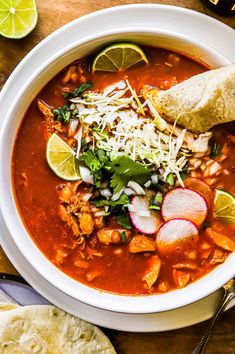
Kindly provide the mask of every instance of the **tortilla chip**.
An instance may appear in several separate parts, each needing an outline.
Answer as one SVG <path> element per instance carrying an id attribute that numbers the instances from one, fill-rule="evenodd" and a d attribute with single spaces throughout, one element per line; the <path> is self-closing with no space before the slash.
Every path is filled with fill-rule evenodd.
<path id="1" fill-rule="evenodd" d="M 27 353 L 42 354 L 95 354 L 99 353 L 106 354 L 115 354 L 115 350 L 106 336 L 95 326 L 68 314 L 61 310 L 53 306 L 45 305 L 35 305 L 16 308 L 8 311 L 0 312 L 0 353 L 9 354 L 23 354 Z"/>
<path id="2" fill-rule="evenodd" d="M 194 76 L 183 82 L 172 87 L 168 90 L 158 92 L 152 95 L 152 102 L 160 115 L 168 121 L 173 123 L 176 119 L 178 124 L 195 133 L 204 133 L 214 126 L 223 123 L 230 122 L 235 120 L 235 63 L 221 68 L 210 71 Z"/>

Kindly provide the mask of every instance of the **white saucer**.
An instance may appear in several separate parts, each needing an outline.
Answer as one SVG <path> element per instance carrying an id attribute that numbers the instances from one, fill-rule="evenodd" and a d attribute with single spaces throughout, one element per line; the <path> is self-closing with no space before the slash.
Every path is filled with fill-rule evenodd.
<path id="1" fill-rule="evenodd" d="M 132 29 L 137 29 L 144 24 L 145 28 L 158 27 L 156 28 L 177 32 L 196 39 L 224 54 L 230 61 L 235 61 L 235 49 L 233 44 L 235 40 L 235 31 L 222 23 L 202 14 L 192 11 L 170 6 L 145 4 L 147 5 L 128 5 L 99 11 L 72 22 L 64 27 L 62 33 L 60 29 L 45 39 L 42 49 L 40 44 L 31 51 L 31 58 L 35 58 L 40 47 L 40 61 L 44 61 L 63 46 L 70 44 L 70 38 L 79 37 L 79 33 L 83 38 L 93 35 L 94 31 L 98 34 L 107 28 L 116 30 L 122 26 L 128 26 Z M 95 308 L 75 300 L 54 287 L 34 270 L 19 251 L 7 229 L 0 214 L 0 243 L 13 264 L 27 281 L 41 294 L 51 302 L 65 310 L 90 322 L 106 327 L 119 330 L 138 332 L 163 331 L 184 327 L 200 322 L 209 318 L 212 314 L 220 297 L 219 291 L 191 305 L 179 309 L 161 313 L 137 315 L 111 312 Z M 31 63 L 31 59 L 26 57 L 19 65 L 21 69 L 13 73 L 5 85 L 7 89 L 1 93 L 1 107 L 2 117 L 11 103 L 12 99 L 20 88 L 22 83 L 21 78 L 24 74 L 31 75 L 36 68 Z M 11 96 L 5 95 L 6 91 L 11 92 Z M 66 32 L 66 42 L 62 36 Z M 53 50 L 50 44 L 53 39 Z M 231 305 L 235 305 L 235 300 Z"/>

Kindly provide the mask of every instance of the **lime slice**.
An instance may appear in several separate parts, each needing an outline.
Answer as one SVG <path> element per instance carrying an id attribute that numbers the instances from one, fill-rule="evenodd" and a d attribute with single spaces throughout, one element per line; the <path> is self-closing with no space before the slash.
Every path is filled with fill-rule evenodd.
<path id="1" fill-rule="evenodd" d="M 217 189 L 214 201 L 214 210 L 215 216 L 225 223 L 235 223 L 235 197 L 229 193 L 223 190 L 219 189 Z"/>
<path id="2" fill-rule="evenodd" d="M 148 60 L 145 54 L 142 49 L 138 46 L 134 44 L 130 43 L 117 43 L 107 47 L 97 55 L 93 63 L 92 68 L 92 72 L 97 71 L 104 71 L 113 72 L 125 70 L 137 64 L 142 63 L 148 64 Z"/>
<path id="3" fill-rule="evenodd" d="M 35 28 L 37 21 L 38 16 L 36 4 L 35 0 L 0 0 L 0 35 L 9 38 L 16 39 L 24 37 L 28 34 Z"/>
<path id="4" fill-rule="evenodd" d="M 80 176 L 77 169 L 76 162 L 75 153 L 68 144 L 61 139 L 55 132 L 49 139 L 47 143 L 46 152 L 46 158 L 49 165 L 56 175 L 61 178 L 65 180 L 70 181 L 79 180 Z"/>

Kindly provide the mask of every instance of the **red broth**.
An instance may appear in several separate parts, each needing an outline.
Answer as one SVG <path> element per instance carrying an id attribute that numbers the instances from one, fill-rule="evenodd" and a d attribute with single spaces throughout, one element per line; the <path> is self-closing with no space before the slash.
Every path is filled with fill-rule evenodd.
<path id="1" fill-rule="evenodd" d="M 127 245 L 104 245 L 98 242 L 95 231 L 86 242 L 89 247 L 97 253 L 102 255 L 84 259 L 76 245 L 73 233 L 58 216 L 58 186 L 65 182 L 54 174 L 48 165 L 45 157 L 46 151 L 45 123 L 42 116 L 37 107 L 37 98 L 54 107 L 64 106 L 65 102 L 62 93 L 66 90 L 74 90 L 80 83 L 62 83 L 68 68 L 66 68 L 47 84 L 32 103 L 23 119 L 16 138 L 12 161 L 12 180 L 19 212 L 30 235 L 37 246 L 49 260 L 55 264 L 59 269 L 80 282 L 99 289 L 116 293 L 132 295 L 155 293 L 171 290 L 181 286 L 184 282 L 183 278 L 190 274 L 190 281 L 194 281 L 209 272 L 220 263 L 228 256 L 229 252 L 218 247 L 209 241 L 207 231 L 200 231 L 200 239 L 189 261 L 195 265 L 195 269 L 174 268 L 175 264 L 184 263 L 185 259 L 179 259 L 178 254 L 162 258 L 161 272 L 157 283 L 148 289 L 142 279 L 151 261 L 151 256 L 149 252 L 131 254 Z M 90 58 L 82 60 L 85 79 L 93 83 L 92 89 L 99 90 L 114 82 L 127 78 L 138 94 L 144 85 L 158 86 L 162 89 L 169 89 L 172 85 L 209 69 L 195 61 L 181 55 L 169 51 L 156 48 L 144 48 L 151 63 L 147 66 L 141 66 L 125 72 L 111 73 L 100 72 L 91 74 L 89 70 Z M 214 139 L 222 145 L 226 144 L 229 151 L 228 157 L 223 163 L 223 168 L 229 173 L 220 176 L 212 188 L 220 187 L 235 194 L 234 178 L 235 164 L 235 146 L 230 135 L 221 127 L 216 127 Z M 234 240 L 234 227 L 225 225 L 214 219 L 211 211 L 208 220 L 217 231 L 221 232 Z M 115 229 L 117 223 L 112 219 L 108 219 L 107 225 Z M 213 261 L 216 250 L 218 257 Z M 179 277 L 183 283 L 178 282 Z"/>

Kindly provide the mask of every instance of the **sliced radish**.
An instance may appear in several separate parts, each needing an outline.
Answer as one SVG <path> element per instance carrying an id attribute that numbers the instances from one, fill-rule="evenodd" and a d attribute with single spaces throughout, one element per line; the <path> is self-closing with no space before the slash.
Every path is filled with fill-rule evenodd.
<path id="1" fill-rule="evenodd" d="M 175 255 L 183 253 L 187 249 L 194 246 L 198 241 L 199 237 L 198 230 L 195 224 L 188 220 L 182 219 L 176 218 L 178 219 L 173 219 L 168 221 L 162 225 L 159 229 L 157 234 L 156 239 L 157 248 L 160 254 L 163 255 L 175 254 Z"/>
<path id="2" fill-rule="evenodd" d="M 181 218 L 189 220 L 193 222 L 198 226 L 202 224 L 206 217 L 208 209 L 205 199 L 198 193 L 189 189 L 183 188 L 176 188 L 166 194 L 163 201 L 161 209 L 162 216 L 165 221 L 177 218 Z"/>
<path id="3" fill-rule="evenodd" d="M 198 178 L 196 178 L 188 177 L 184 182 L 185 187 L 194 191 L 200 194 L 206 201 L 208 206 L 211 207 L 213 199 L 213 192 L 209 185 L 203 181 Z"/>
<path id="4" fill-rule="evenodd" d="M 132 199 L 132 208 L 128 208 L 131 220 L 135 228 L 140 232 L 147 234 L 152 234 L 156 233 L 158 229 L 162 222 L 161 217 L 159 212 L 149 210 L 149 205 L 150 197 L 155 194 L 153 193 L 147 193 L 147 195 L 145 196 L 134 196 Z"/>

